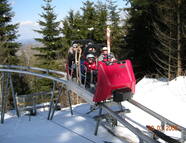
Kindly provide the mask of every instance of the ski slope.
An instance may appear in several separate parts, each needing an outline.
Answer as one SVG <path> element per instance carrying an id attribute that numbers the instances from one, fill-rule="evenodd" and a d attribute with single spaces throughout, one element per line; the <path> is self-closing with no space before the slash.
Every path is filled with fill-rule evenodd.
<path id="1" fill-rule="evenodd" d="M 21 118 L 17 118 L 12 112 L 7 113 L 5 123 L 2 125 L 0 125 L 0 143 L 62 143 L 60 142 L 67 143 L 121 143 L 124 139 L 126 142 L 138 142 L 138 138 L 134 135 L 127 129 L 120 125 L 116 128 L 112 130 L 118 134 L 118 136 L 122 136 L 123 139 L 121 140 L 113 136 L 107 132 L 107 130 L 102 127 L 100 127 L 98 132 L 98 136 L 94 136 L 94 132 L 96 123 L 94 119 L 91 118 L 99 113 L 96 111 L 88 115 L 85 113 L 89 111 L 89 104 L 81 104 L 73 107 L 74 111 L 74 115 L 72 117 L 68 108 L 61 111 L 57 111 L 52 121 L 46 120 L 48 111 L 40 111 L 37 116 L 31 118 L 30 122 L 28 116 L 22 116 Z M 136 94 L 134 95 L 134 99 L 145 106 L 176 123 L 186 128 L 186 117 L 184 113 L 186 108 L 186 77 L 178 77 L 177 79 L 167 82 L 162 80 L 145 78 L 138 82 L 136 89 Z M 127 115 L 130 119 L 126 119 L 133 124 L 132 119 L 136 121 L 142 127 L 139 129 L 143 129 L 146 125 L 150 125 L 156 127 L 161 124 L 159 121 L 144 112 L 127 102 L 124 102 L 123 105 L 131 110 L 131 113 L 127 113 Z M 172 136 L 176 138 L 180 136 L 178 132 L 174 130 L 165 131 L 165 133 Z"/>

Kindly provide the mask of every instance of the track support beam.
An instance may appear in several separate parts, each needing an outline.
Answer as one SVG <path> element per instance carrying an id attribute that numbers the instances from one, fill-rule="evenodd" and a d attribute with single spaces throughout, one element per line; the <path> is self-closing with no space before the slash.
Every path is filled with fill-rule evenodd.
<path id="1" fill-rule="evenodd" d="M 54 107 L 52 111 L 52 113 L 50 119 L 51 120 L 52 120 L 55 112 L 57 108 L 57 106 L 59 102 L 59 101 L 64 89 L 63 90 L 63 85 L 59 90 L 58 96 L 56 101 L 54 105 Z"/>
<path id="2" fill-rule="evenodd" d="M 99 118 L 97 122 L 94 135 L 97 136 L 98 130 L 101 120 L 101 118 Z M 102 112 L 102 107 L 100 106 L 99 112 L 99 116 L 101 116 Z"/>
<path id="3" fill-rule="evenodd" d="M 17 117 L 20 117 L 19 109 L 18 109 L 16 95 L 14 89 L 12 78 L 12 76 L 10 73 L 10 85 L 13 99 L 14 105 L 16 111 Z"/>
<path id="4" fill-rule="evenodd" d="M 154 140 L 148 136 L 144 134 L 137 128 L 133 126 L 128 122 L 120 116 L 110 109 L 110 108 L 103 104 L 99 105 L 103 107 L 100 108 L 102 108 L 107 112 L 114 118 L 127 128 L 137 136 L 138 136 L 140 140 L 148 143 L 159 143 L 159 142 Z"/>
<path id="5" fill-rule="evenodd" d="M 54 101 L 54 93 L 56 84 L 54 80 L 53 83 L 53 87 L 51 93 L 50 105 L 47 119 L 50 120 L 51 116 L 51 112 L 53 107 Z"/>
<path id="6" fill-rule="evenodd" d="M 4 114 L 5 102 L 4 89 L 5 73 L 3 71 L 1 81 L 1 99 L 2 99 L 1 103 L 2 101 L 1 106 L 1 124 L 5 123 L 4 122 Z"/>
<path id="7" fill-rule="evenodd" d="M 71 96 L 71 91 L 67 91 L 69 92 L 67 94 L 69 103 L 71 114 L 72 116 L 73 114 L 73 112 L 71 99 L 70 94 Z"/>

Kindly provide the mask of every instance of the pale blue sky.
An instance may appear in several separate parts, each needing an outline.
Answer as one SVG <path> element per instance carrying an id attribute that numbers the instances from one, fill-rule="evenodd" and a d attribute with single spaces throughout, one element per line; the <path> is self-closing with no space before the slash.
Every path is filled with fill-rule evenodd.
<path id="1" fill-rule="evenodd" d="M 17 22 L 20 23 L 19 32 L 20 35 L 19 40 L 26 39 L 31 39 L 35 38 L 39 36 L 36 32 L 33 32 L 33 29 L 37 29 L 39 28 L 37 22 L 39 19 L 39 13 L 40 15 L 42 11 L 41 7 L 44 3 L 43 0 L 9 0 L 9 1 L 12 5 L 13 10 L 15 14 L 15 16 L 13 19 L 13 23 Z M 55 6 L 55 12 L 58 16 L 58 20 L 62 20 L 67 14 L 71 9 L 76 11 L 81 9 L 79 8 L 82 7 L 82 1 L 87 1 L 85 0 L 53 0 L 52 5 Z M 126 7 L 125 2 L 122 0 L 117 0 L 118 7 L 121 8 Z M 98 0 L 92 0 L 91 1 L 95 2 Z M 103 2 L 106 0 L 102 0 Z"/>

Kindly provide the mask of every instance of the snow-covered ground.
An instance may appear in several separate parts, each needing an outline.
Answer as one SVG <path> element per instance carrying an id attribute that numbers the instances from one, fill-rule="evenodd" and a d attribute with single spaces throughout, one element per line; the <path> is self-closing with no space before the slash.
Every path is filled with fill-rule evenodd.
<path id="1" fill-rule="evenodd" d="M 85 113 L 89 111 L 89 104 L 82 104 L 73 107 L 74 109 L 74 114 L 72 117 L 70 114 L 69 109 L 64 109 L 55 113 L 54 120 L 50 121 L 46 120 L 48 111 L 38 112 L 38 116 L 32 117 L 30 122 L 28 116 L 22 116 L 21 118 L 17 118 L 15 115 L 10 112 L 6 115 L 6 119 L 4 124 L 0 126 L 0 143 L 90 143 L 120 143 L 124 140 L 120 140 L 108 133 L 101 125 L 98 132 L 98 136 L 94 136 L 94 132 L 96 123 L 91 117 L 98 113 L 96 112 L 92 113 L 88 115 Z M 140 103 L 165 117 L 174 122 L 186 128 L 186 117 L 184 113 L 186 108 L 186 77 L 179 77 L 172 81 L 168 82 L 155 79 L 144 78 L 137 84 L 136 89 L 136 93 L 133 98 Z M 123 105 L 131 110 L 131 113 L 127 113 L 128 117 L 138 122 L 140 126 L 144 126 L 149 125 L 156 127 L 160 125 L 159 121 L 127 102 L 124 102 Z M 134 135 L 125 128 L 119 125 L 115 130 L 118 134 L 124 138 L 126 138 L 126 142 L 132 141 L 133 142 L 138 142 L 138 140 L 135 135 Z M 171 130 L 164 133 L 176 137 L 180 137 L 180 134 L 176 131 Z M 128 121 L 133 124 L 130 119 Z"/>
<path id="2" fill-rule="evenodd" d="M 179 77 L 169 82 L 168 82 L 161 80 L 146 78 L 144 78 L 140 81 L 138 83 L 136 87 L 136 94 L 135 94 L 133 99 L 152 110 L 159 114 L 176 123 L 186 128 L 186 118 L 185 114 L 186 104 L 186 77 Z M 160 121 L 154 118 L 131 104 L 126 102 L 122 104 L 132 110 L 132 112 L 126 115 L 133 119 L 134 119 L 143 126 L 149 125 L 154 127 L 154 128 L 159 130 L 160 125 L 161 125 Z M 181 136 L 180 132 L 178 132 L 175 128 L 175 130 L 170 128 L 172 127 L 167 125 L 165 127 L 165 132 L 166 134 L 176 138 L 180 138 Z"/>

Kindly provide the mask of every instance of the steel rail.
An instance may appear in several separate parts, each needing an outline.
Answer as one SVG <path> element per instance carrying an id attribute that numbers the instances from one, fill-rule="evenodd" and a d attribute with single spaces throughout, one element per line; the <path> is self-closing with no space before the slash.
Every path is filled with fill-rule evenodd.
<path id="1" fill-rule="evenodd" d="M 105 105 L 103 104 L 101 104 L 101 106 L 104 110 L 110 114 L 116 119 L 123 125 L 126 127 L 132 132 L 136 135 L 141 139 L 144 141 L 146 141 L 148 143 L 159 143 L 159 142 L 154 140 L 148 136 L 144 134 L 137 128 L 133 126 L 128 122 L 120 116 L 117 114 L 111 109 Z"/>
<path id="2" fill-rule="evenodd" d="M 132 99 L 131 98 L 128 102 L 134 105 L 147 113 L 154 117 L 162 122 L 163 122 L 171 126 L 175 126 L 177 130 L 181 131 L 185 131 L 186 133 L 186 128 L 183 127 L 173 122 L 166 118 L 161 115 L 159 115 L 159 114 L 144 106 L 136 101 Z"/>
<path id="3" fill-rule="evenodd" d="M 66 80 L 56 77 L 55 77 L 45 74 L 36 73 L 28 71 L 17 70 L 11 69 L 1 69 L 0 67 L 0 72 L 5 72 L 14 73 L 18 73 L 30 75 L 34 76 L 48 79 L 61 83 L 65 84 L 68 82 Z"/>
<path id="4" fill-rule="evenodd" d="M 62 75 L 66 76 L 66 73 L 58 71 L 51 70 L 38 68 L 32 67 L 19 66 L 9 65 L 0 65 L 0 67 L 4 67 L 5 68 L 0 68 L 0 72 L 6 72 L 17 73 L 30 75 L 38 77 L 45 78 L 56 81 L 62 83 L 66 85 L 68 90 L 72 90 L 74 92 L 78 94 L 78 96 L 82 97 L 83 98 L 90 104 L 94 104 L 92 100 L 92 96 L 93 97 L 91 93 L 86 90 L 82 87 L 81 87 L 77 84 L 74 83 L 70 81 L 68 81 L 63 78 L 63 79 L 58 77 L 50 76 L 52 75 L 38 73 L 30 71 L 25 71 L 28 69 L 33 70 L 31 69 L 36 70 L 48 72 L 47 71 L 51 72 L 50 71 L 54 73 L 60 73 Z M 7 69 L 10 68 L 18 68 L 21 70 L 15 69 Z"/>
<path id="5" fill-rule="evenodd" d="M 0 68 L 5 68 L 14 69 L 29 70 L 42 71 L 42 72 L 53 73 L 65 76 L 67 74 L 64 72 L 53 70 L 47 69 L 34 67 L 24 66 L 10 65 L 0 65 Z"/>
<path id="6" fill-rule="evenodd" d="M 51 94 L 51 91 L 48 91 L 44 92 L 40 92 L 29 94 L 21 95 L 17 96 L 20 98 L 29 97 L 30 95 L 30 97 L 34 96 L 38 96 L 47 95 Z M 57 89 L 55 92 L 56 93 L 58 93 Z"/>

